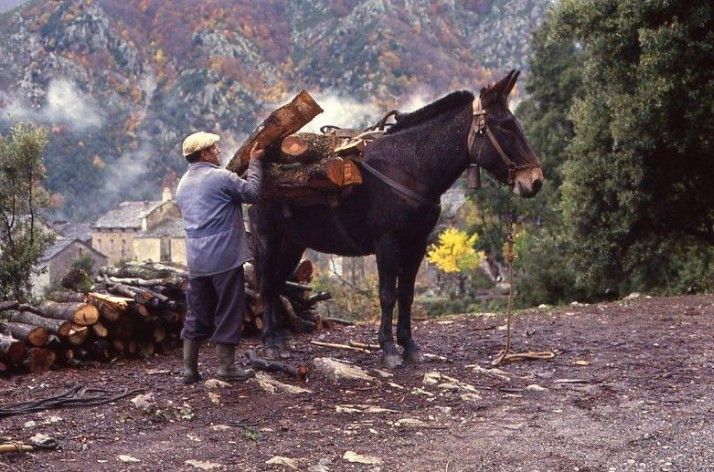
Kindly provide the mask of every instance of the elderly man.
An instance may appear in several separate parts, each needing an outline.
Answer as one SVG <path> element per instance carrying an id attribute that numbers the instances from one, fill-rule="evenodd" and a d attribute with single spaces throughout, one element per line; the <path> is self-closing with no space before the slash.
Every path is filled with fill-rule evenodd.
<path id="1" fill-rule="evenodd" d="M 240 369 L 234 364 L 235 346 L 239 343 L 245 304 L 243 264 L 251 258 L 242 216 L 241 203 L 252 203 L 258 199 L 261 191 L 263 172 L 260 160 L 265 152 L 255 145 L 250 153 L 250 161 L 246 180 L 220 167 L 219 135 L 199 132 L 187 137 L 183 143 L 183 155 L 189 163 L 188 169 L 179 182 L 177 193 L 177 201 L 183 218 L 186 233 L 189 286 L 187 294 L 188 309 L 182 333 L 183 345 L 183 379 L 186 384 L 196 383 L 200 378 L 197 365 L 200 342 L 209 338 L 215 343 L 219 364 L 218 377 L 225 380 L 243 379 L 251 375 L 252 371 Z"/>

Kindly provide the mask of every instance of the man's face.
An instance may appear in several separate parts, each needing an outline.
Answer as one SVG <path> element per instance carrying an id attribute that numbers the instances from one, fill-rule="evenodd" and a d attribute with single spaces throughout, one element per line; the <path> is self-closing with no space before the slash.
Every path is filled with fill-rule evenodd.
<path id="1" fill-rule="evenodd" d="M 216 144 L 202 151 L 202 160 L 216 165 L 221 165 L 221 150 Z"/>

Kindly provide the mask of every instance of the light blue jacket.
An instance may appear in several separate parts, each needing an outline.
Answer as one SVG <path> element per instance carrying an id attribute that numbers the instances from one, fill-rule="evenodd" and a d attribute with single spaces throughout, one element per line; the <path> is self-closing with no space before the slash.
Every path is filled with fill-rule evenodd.
<path id="1" fill-rule="evenodd" d="M 241 203 L 252 203 L 258 200 L 262 188 L 263 170 L 260 161 L 254 159 L 249 166 L 246 181 L 229 171 L 209 163 L 201 162 L 189 164 L 187 172 L 182 176 L 177 189 L 177 202 L 183 218 L 186 235 L 187 263 L 190 277 L 208 276 L 222 273 L 240 266 L 251 259 L 251 255 L 242 216 Z"/>

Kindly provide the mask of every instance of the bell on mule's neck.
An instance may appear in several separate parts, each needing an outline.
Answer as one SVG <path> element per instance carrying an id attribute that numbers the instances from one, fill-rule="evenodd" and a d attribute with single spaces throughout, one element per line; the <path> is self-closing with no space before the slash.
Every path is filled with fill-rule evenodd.
<path id="1" fill-rule="evenodd" d="M 480 168 L 478 164 L 470 164 L 467 171 L 467 183 L 469 189 L 480 189 L 481 183 Z"/>

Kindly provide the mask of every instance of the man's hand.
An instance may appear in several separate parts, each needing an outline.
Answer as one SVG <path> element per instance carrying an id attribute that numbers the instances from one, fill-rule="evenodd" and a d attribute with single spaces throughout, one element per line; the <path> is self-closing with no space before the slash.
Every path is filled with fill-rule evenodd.
<path id="1" fill-rule="evenodd" d="M 251 149 L 250 152 L 249 156 L 251 161 L 254 160 L 261 160 L 263 157 L 265 153 L 264 149 L 260 148 L 258 142 L 256 142 Z"/>

